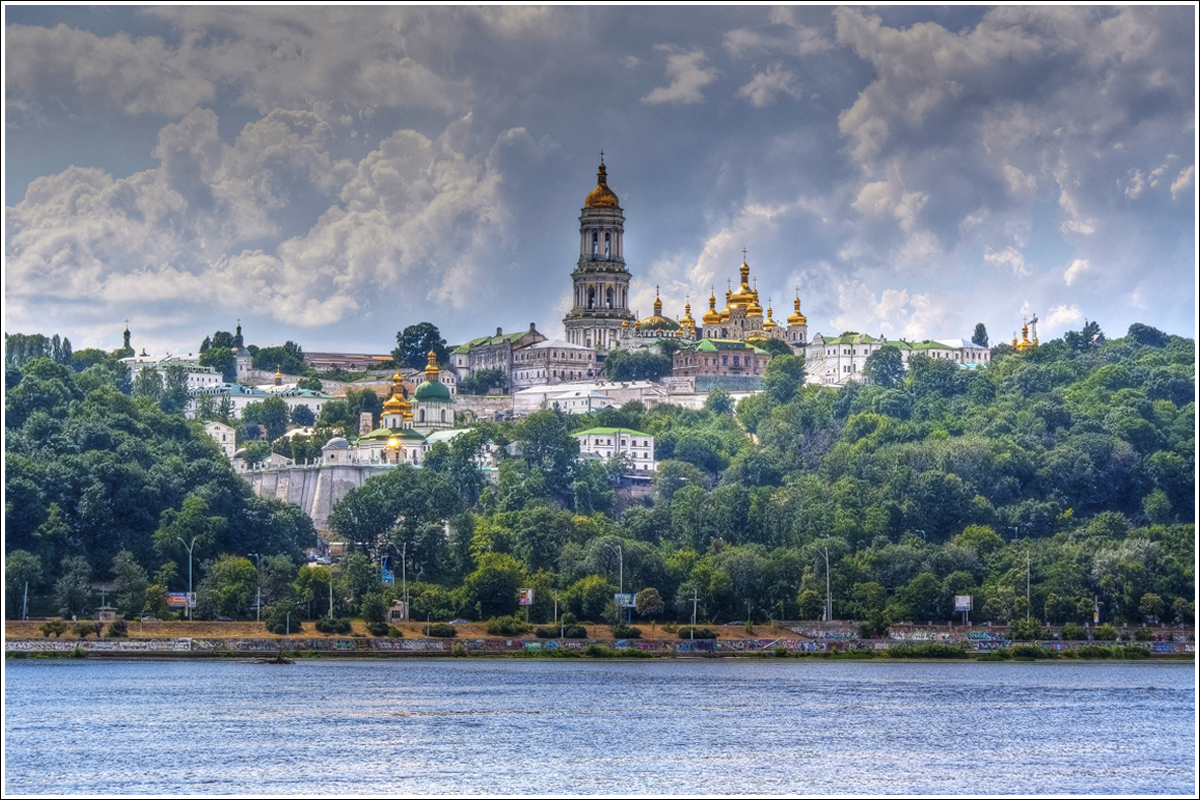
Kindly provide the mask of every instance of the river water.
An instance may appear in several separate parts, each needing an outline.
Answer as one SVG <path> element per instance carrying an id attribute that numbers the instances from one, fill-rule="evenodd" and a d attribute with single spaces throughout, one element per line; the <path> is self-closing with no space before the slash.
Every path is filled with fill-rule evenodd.
<path id="1" fill-rule="evenodd" d="M 1196 786 L 1196 672 L 1193 663 L 998 663 L 717 659 L 612 661 L 598 660 L 304 660 L 288 667 L 223 661 L 7 661 L 4 684 L 4 794 L 257 794 L 286 795 L 401 794 L 1058 794 L 1195 794 Z"/>

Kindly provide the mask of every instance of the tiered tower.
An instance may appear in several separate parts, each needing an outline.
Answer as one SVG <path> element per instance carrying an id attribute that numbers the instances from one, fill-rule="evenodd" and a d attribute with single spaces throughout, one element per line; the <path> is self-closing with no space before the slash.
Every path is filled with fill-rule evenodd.
<path id="1" fill-rule="evenodd" d="M 602 153 L 597 185 L 587 196 L 580 218 L 580 256 L 573 274 L 573 307 L 564 319 L 567 342 L 604 352 L 618 344 L 623 323 L 634 324 L 635 318 L 628 308 L 628 293 L 630 278 L 623 256 L 623 225 L 625 220 L 617 196 L 607 185 Z"/>

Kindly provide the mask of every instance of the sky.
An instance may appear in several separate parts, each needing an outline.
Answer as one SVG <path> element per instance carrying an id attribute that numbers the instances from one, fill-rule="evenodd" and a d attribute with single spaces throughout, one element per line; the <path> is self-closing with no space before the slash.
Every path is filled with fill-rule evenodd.
<path id="1" fill-rule="evenodd" d="M 67 335 L 74 347 L 118 348 L 127 318 L 135 347 L 153 352 L 194 352 L 205 335 L 242 324 L 247 343 L 267 346 L 293 340 L 309 351 L 389 352 L 404 326 L 432 321 L 450 343 L 534 324 L 550 338 L 561 338 L 579 246 L 578 217 L 603 152 L 609 183 L 623 207 L 632 308 L 649 317 L 657 286 L 668 316 L 702 315 L 713 286 L 720 301 L 745 254 L 761 297 L 784 319 L 798 291 L 811 336 L 851 330 L 894 338 L 970 338 L 978 321 L 999 344 L 1036 313 L 1043 341 L 1094 320 L 1115 337 L 1136 321 L 1190 337 L 1196 328 L 1196 10 L 1194 6 L 796 6 L 590 7 L 65 6 L 4 4 L 5 332 Z"/>

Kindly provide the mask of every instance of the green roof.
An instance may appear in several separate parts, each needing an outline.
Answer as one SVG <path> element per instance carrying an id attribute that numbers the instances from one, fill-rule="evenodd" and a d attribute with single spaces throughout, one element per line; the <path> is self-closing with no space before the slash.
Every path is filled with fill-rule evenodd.
<path id="1" fill-rule="evenodd" d="M 381 441 L 386 441 L 393 437 L 404 440 L 412 440 L 424 442 L 426 438 L 416 431 L 411 429 L 397 429 L 379 428 L 358 438 L 358 443 Z"/>
<path id="2" fill-rule="evenodd" d="M 766 351 L 761 349 L 745 341 L 737 340 L 704 338 L 691 347 L 697 352 L 710 353 L 715 353 L 721 350 L 739 349 L 748 350 L 753 350 L 756 354 L 767 355 L 771 355 Z"/>
<path id="3" fill-rule="evenodd" d="M 439 381 L 432 382 L 426 381 L 418 385 L 414 392 L 413 398 L 418 402 L 453 402 L 449 389 Z"/>
<path id="4" fill-rule="evenodd" d="M 599 436 L 611 436 L 620 433 L 624 433 L 632 436 L 649 437 L 650 435 L 636 430 L 623 428 L 605 427 L 598 427 L 571 434 L 574 436 L 588 436 L 592 435 Z"/>

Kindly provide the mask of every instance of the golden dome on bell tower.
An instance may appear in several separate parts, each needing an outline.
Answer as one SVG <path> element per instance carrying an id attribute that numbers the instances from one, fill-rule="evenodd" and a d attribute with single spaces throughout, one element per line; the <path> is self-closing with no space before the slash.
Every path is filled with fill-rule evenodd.
<path id="1" fill-rule="evenodd" d="M 585 208 L 619 208 L 619 200 L 613 191 L 607 186 L 606 177 L 606 168 L 602 160 L 598 169 L 598 184 L 588 195 L 585 200 Z"/>

